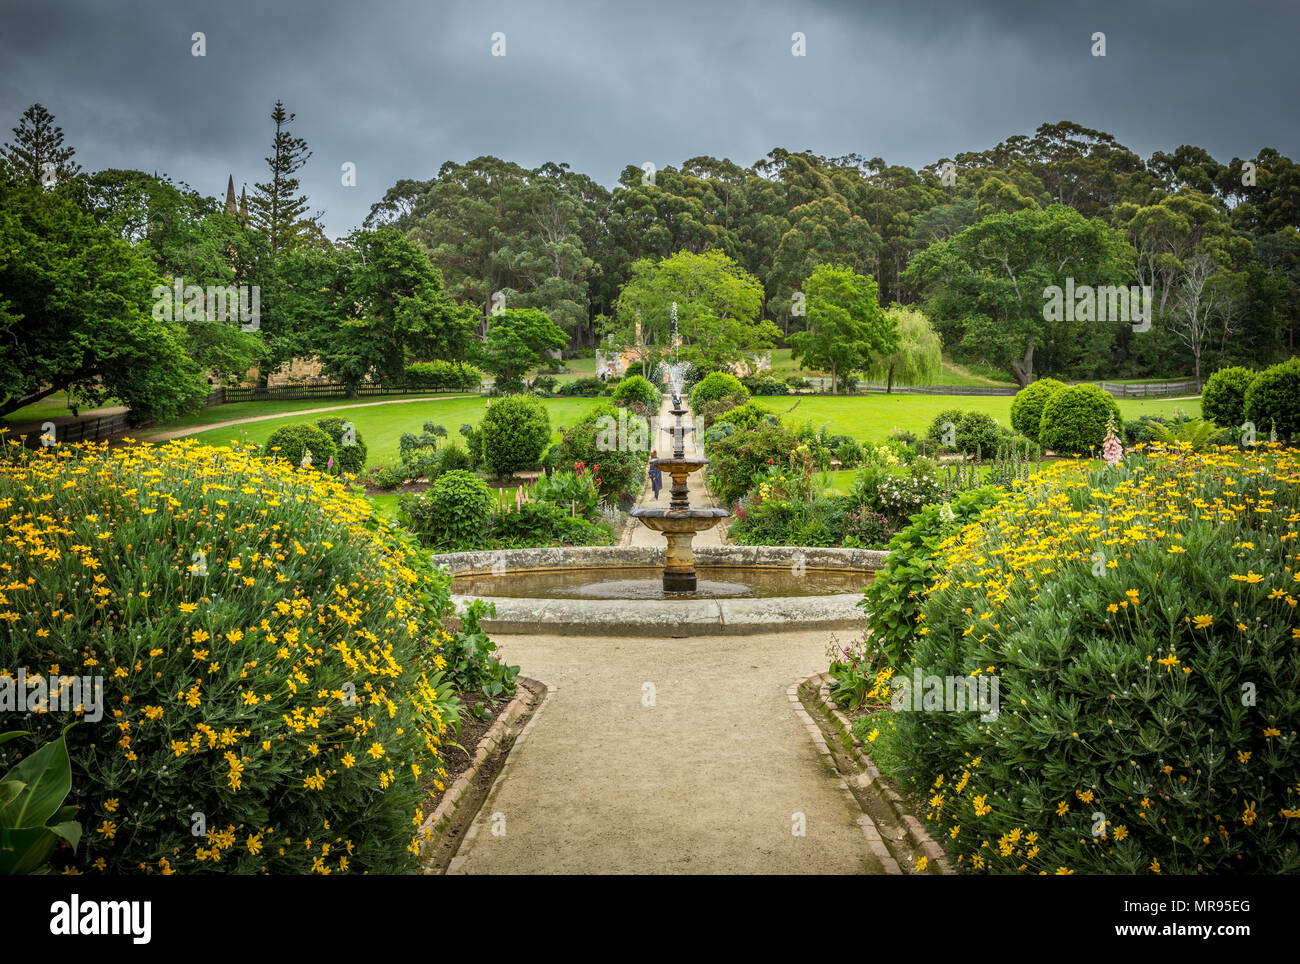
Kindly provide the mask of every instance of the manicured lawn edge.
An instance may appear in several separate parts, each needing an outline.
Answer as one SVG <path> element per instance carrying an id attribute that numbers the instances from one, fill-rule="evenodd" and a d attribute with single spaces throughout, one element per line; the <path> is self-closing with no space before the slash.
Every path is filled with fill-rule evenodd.
<path id="1" fill-rule="evenodd" d="M 906 868 L 899 873 L 915 874 L 917 857 L 927 857 L 927 867 L 920 873 L 948 875 L 956 873 L 941 847 L 907 806 L 891 780 L 881 774 L 859 740 L 854 737 L 850 720 L 835 703 L 830 694 L 831 674 L 823 672 L 806 678 L 790 689 L 792 701 L 798 701 L 819 729 L 814 739 L 819 749 L 844 779 L 845 786 L 869 819 L 874 817 L 887 827 L 881 844 L 893 851 L 890 860 Z"/>
<path id="2" fill-rule="evenodd" d="M 520 675 L 516 680 L 518 691 L 477 744 L 471 766 L 458 776 L 420 827 L 422 871 L 425 875 L 446 874 L 475 817 L 503 770 L 509 754 L 522 739 L 522 733 L 556 688 Z"/>

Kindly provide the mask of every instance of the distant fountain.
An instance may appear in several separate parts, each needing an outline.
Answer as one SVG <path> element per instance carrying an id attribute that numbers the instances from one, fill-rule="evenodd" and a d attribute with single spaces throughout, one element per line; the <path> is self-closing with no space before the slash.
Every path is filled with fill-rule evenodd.
<path id="1" fill-rule="evenodd" d="M 692 543 L 696 533 L 712 528 L 730 514 L 722 508 L 695 508 L 690 506 L 688 494 L 688 476 L 708 464 L 706 459 L 686 456 L 684 443 L 687 429 L 681 421 L 686 410 L 679 406 L 670 410 L 675 417 L 673 454 L 671 458 L 655 458 L 650 461 L 672 477 L 669 508 L 636 508 L 629 513 L 650 529 L 663 533 L 667 542 L 663 575 L 664 592 L 681 593 L 697 591 L 697 577 Z M 680 396 L 680 383 L 673 386 L 674 394 Z"/>

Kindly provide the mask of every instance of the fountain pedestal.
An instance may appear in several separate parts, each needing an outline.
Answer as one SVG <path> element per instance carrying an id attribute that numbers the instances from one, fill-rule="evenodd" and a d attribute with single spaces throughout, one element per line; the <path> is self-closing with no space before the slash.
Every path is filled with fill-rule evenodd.
<path id="1" fill-rule="evenodd" d="M 670 458 L 657 458 L 650 461 L 671 477 L 669 508 L 634 508 L 630 515 L 648 527 L 665 535 L 666 545 L 663 584 L 665 592 L 694 592 L 698 586 L 692 544 L 696 533 L 711 528 L 730 515 L 726 510 L 718 508 L 694 508 L 689 505 L 688 482 L 689 475 L 708 464 L 706 459 L 685 455 L 682 419 L 685 409 L 671 409 L 676 421 L 674 432 L 674 455 Z"/>

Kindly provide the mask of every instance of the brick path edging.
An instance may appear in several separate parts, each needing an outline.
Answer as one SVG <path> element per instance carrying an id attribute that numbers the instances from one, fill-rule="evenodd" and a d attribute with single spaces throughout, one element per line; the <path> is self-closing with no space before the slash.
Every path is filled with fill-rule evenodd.
<path id="1" fill-rule="evenodd" d="M 798 692 L 806 680 L 794 684 L 787 689 L 787 694 L 793 710 L 805 729 L 830 773 L 839 774 L 833 754 L 820 727 L 804 707 Z M 865 810 L 857 821 L 871 850 L 881 863 L 886 875 L 900 875 L 904 872 L 885 844 L 878 827 Z M 861 808 L 846 782 L 841 775 L 838 780 L 841 789 L 850 799 L 854 808 Z"/>
<path id="2" fill-rule="evenodd" d="M 825 713 L 837 742 L 854 760 L 863 771 L 856 784 L 863 792 L 871 794 L 887 808 L 904 828 L 910 847 L 928 857 L 926 873 L 949 875 L 956 873 L 946 854 L 908 807 L 890 781 L 884 779 L 863 745 L 853 734 L 851 721 L 833 700 L 830 693 L 831 675 L 824 672 L 809 677 L 792 686 L 793 700 L 797 701 L 800 688 L 807 686 L 816 706 Z M 803 714 L 817 731 L 814 739 L 820 751 L 831 757 L 832 766 L 834 760 L 820 727 L 805 710 Z M 801 702 L 798 708 L 804 710 Z"/>
<path id="3" fill-rule="evenodd" d="M 430 855 L 437 853 L 438 846 L 450 831 L 463 828 L 473 820 L 478 809 L 461 811 L 462 799 L 486 763 L 510 737 L 515 736 L 514 746 L 523 741 L 523 734 L 516 735 L 516 725 L 520 717 L 531 710 L 534 715 L 523 728 L 525 734 L 555 687 L 527 677 L 518 677 L 516 694 L 478 743 L 470 766 L 459 775 L 442 797 L 434 811 L 422 823 L 419 832 L 421 839 L 421 857 L 425 875 L 446 872 L 432 864 Z"/>

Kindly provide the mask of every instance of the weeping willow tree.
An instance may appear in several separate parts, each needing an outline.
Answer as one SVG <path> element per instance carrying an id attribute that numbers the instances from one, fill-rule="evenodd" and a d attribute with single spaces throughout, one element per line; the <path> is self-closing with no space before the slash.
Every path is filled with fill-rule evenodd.
<path id="1" fill-rule="evenodd" d="M 867 378 L 886 381 L 888 393 L 895 383 L 908 386 L 932 384 L 942 371 L 941 340 L 923 313 L 915 308 L 893 305 L 887 313 L 897 324 L 898 347 L 892 354 L 872 357 L 872 364 L 865 373 Z"/>

